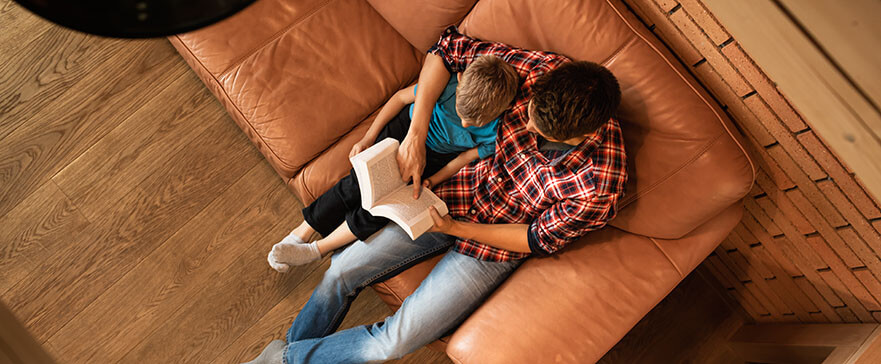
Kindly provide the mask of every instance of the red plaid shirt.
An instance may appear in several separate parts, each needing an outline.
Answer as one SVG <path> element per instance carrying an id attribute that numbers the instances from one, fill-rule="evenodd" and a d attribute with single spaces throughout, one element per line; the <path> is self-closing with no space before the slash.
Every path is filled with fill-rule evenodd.
<path id="1" fill-rule="evenodd" d="M 553 53 L 521 50 L 499 43 L 479 41 L 459 34 L 455 27 L 449 27 L 429 52 L 441 56 L 451 73 L 460 72 L 478 56 L 492 54 L 503 59 L 517 70 L 523 82 L 511 109 L 504 114 L 499 126 L 495 155 L 467 165 L 449 180 L 439 185 L 435 191 L 448 205 L 451 216 L 458 220 L 486 224 L 516 223 L 529 225 L 530 248 L 550 254 L 578 239 L 589 231 L 600 229 L 615 216 L 617 202 L 623 193 L 626 179 L 623 139 L 617 120 L 611 119 L 592 136 L 562 156 L 553 159 L 539 151 L 537 137 L 525 129 L 528 120 L 527 109 L 531 86 L 539 76 L 568 61 L 565 57 Z M 496 248 L 471 240 L 457 239 L 454 251 L 483 260 L 504 261 L 523 258 L 530 255 Z"/>

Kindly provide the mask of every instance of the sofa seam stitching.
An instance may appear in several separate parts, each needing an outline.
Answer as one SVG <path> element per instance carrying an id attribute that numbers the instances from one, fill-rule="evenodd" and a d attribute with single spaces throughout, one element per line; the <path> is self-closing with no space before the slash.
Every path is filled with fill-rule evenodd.
<path id="1" fill-rule="evenodd" d="M 599 64 L 606 66 L 610 62 L 616 59 L 624 50 L 633 45 L 637 43 L 638 37 L 634 37 L 626 42 L 608 57 Z"/>
<path id="2" fill-rule="evenodd" d="M 290 23 L 289 25 L 274 34 L 261 44 L 251 49 L 233 62 L 220 73 L 224 74 L 230 72 L 233 68 L 238 66 L 246 60 L 273 42 L 280 38 L 292 29 L 317 13 L 317 12 L 336 0 L 326 0 L 323 4 L 313 9 L 308 13 Z"/>
<path id="3" fill-rule="evenodd" d="M 683 272 L 682 271 L 679 266 L 670 256 L 667 252 L 662 249 L 659 243 L 655 238 L 651 237 L 647 237 L 654 245 L 667 259 L 671 264 L 680 276 L 680 279 L 684 278 Z"/>
<path id="4" fill-rule="evenodd" d="M 708 142 L 698 151 L 687 160 L 680 166 L 642 191 L 635 193 L 632 198 L 619 208 L 619 210 L 626 207 L 640 198 L 654 191 L 659 186 L 683 170 L 691 166 L 696 159 L 703 155 L 720 140 L 726 133 L 722 132 L 721 133 Z"/>

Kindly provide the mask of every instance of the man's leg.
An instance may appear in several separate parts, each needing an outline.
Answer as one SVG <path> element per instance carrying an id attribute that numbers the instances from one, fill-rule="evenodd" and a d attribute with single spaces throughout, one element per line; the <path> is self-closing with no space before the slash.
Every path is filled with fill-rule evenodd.
<path id="1" fill-rule="evenodd" d="M 384 280 L 430 257 L 446 251 L 451 245 L 451 241 L 442 235 L 425 234 L 415 241 L 411 240 L 401 228 L 394 224 L 390 224 L 365 241 L 358 241 L 333 255 L 330 268 L 326 271 L 322 280 L 313 292 L 312 296 L 300 312 L 288 332 L 287 337 L 288 342 L 325 336 L 335 331 L 345 315 L 350 304 L 361 290 L 368 285 Z"/>
<path id="2" fill-rule="evenodd" d="M 397 312 L 382 322 L 341 331 L 329 336 L 290 342 L 284 353 L 286 363 L 357 363 L 381 361 L 396 359 L 425 345 L 454 329 L 470 315 L 503 280 L 518 266 L 520 262 L 490 262 L 482 261 L 454 252 L 448 252 L 414 293 L 407 298 Z"/>

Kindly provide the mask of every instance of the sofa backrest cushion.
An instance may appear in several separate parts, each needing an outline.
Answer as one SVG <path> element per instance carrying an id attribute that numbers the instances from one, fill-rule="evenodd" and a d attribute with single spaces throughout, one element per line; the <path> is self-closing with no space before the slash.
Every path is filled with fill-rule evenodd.
<path id="1" fill-rule="evenodd" d="M 437 42 L 439 36 L 444 29 L 450 25 L 457 25 L 475 4 L 477 0 L 367 0 L 395 29 L 415 47 L 422 52 L 426 51 Z"/>
<path id="2" fill-rule="evenodd" d="M 177 36 L 184 56 L 193 66 L 272 165 L 282 176 L 290 178 L 303 166 L 333 144 L 383 104 L 396 91 L 412 82 L 418 75 L 423 54 L 415 49 L 364 0 L 261 0 L 233 16 L 209 27 Z"/>
<path id="3" fill-rule="evenodd" d="M 742 147 L 737 132 L 719 107 L 671 54 L 620 1 L 588 0 L 480 0 L 459 27 L 463 33 L 479 39 L 497 41 L 528 49 L 553 51 L 577 60 L 587 60 L 605 65 L 617 76 L 622 89 L 622 104 L 618 113 L 626 143 L 629 179 L 617 218 L 610 224 L 626 231 L 645 236 L 672 239 L 683 236 L 740 199 L 750 190 L 754 176 L 754 168 Z"/>

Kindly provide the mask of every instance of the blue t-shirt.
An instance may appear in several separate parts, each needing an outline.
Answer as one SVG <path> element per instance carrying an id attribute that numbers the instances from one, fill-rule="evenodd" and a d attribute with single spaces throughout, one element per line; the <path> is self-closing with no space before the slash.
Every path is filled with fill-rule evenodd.
<path id="1" fill-rule="evenodd" d="M 458 82 L 457 77 L 452 76 L 437 101 L 432 112 L 425 145 L 432 150 L 439 153 L 459 153 L 475 147 L 478 148 L 479 159 L 492 155 L 495 151 L 495 140 L 499 118 L 481 127 L 463 127 L 455 109 L 455 93 Z M 412 120 L 414 106 L 410 104 L 409 114 Z"/>

